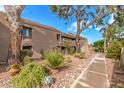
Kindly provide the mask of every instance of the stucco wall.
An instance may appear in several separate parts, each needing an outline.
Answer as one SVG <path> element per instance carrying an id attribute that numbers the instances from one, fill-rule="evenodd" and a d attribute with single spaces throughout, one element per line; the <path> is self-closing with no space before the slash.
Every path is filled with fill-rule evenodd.
<path id="1" fill-rule="evenodd" d="M 8 28 L 0 22 L 0 62 L 6 62 L 8 53 L 9 43 L 10 33 L 9 28 Z"/>
<path id="2" fill-rule="evenodd" d="M 47 29 L 37 28 L 39 27 L 33 27 L 32 34 L 32 40 L 33 50 L 34 48 L 37 52 L 41 52 L 39 51 L 42 50 L 55 47 L 57 44 L 57 32 L 51 31 Z"/>

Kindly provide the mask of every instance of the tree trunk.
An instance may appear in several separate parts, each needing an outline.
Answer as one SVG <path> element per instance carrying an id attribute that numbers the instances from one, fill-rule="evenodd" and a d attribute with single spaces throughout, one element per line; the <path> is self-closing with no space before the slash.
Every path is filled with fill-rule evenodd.
<path id="1" fill-rule="evenodd" d="M 79 43 L 80 35 L 80 30 L 81 32 L 80 23 L 81 23 L 80 16 L 80 6 L 78 6 L 77 15 L 76 13 L 77 24 L 77 28 L 76 41 L 76 51 L 77 53 L 80 52 L 80 41 Z"/>
<path id="2" fill-rule="evenodd" d="M 77 34 L 76 39 L 76 51 L 77 53 L 80 52 L 80 45 L 79 38 L 80 34 Z"/>
<path id="3" fill-rule="evenodd" d="M 107 54 L 107 30 L 105 28 L 104 35 L 105 33 L 104 40 L 104 53 L 106 57 Z"/>
<path id="4" fill-rule="evenodd" d="M 22 11 L 24 8 L 24 6 L 20 5 L 13 5 L 15 6 L 11 5 L 5 5 L 4 7 L 7 15 L 9 24 L 10 24 L 11 34 L 10 43 L 10 47 L 9 51 L 10 57 L 8 59 L 8 63 L 11 64 L 18 63 L 16 64 L 20 63 L 20 55 L 21 41 L 21 37 L 20 32 L 21 28 L 20 23 L 20 15 Z"/>
<path id="5" fill-rule="evenodd" d="M 20 52 L 21 44 L 20 46 L 21 42 L 21 38 L 19 34 L 20 34 L 19 31 L 12 31 L 11 33 L 10 46 L 10 58 L 8 58 L 9 65 L 10 64 L 16 64 L 20 63 Z"/>

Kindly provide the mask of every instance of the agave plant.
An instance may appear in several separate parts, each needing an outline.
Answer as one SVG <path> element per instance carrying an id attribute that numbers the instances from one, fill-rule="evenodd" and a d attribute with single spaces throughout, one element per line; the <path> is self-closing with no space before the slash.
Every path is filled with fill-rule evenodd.
<path id="1" fill-rule="evenodd" d="M 60 52 L 56 50 L 50 50 L 46 52 L 45 51 L 45 56 L 47 60 L 47 63 L 51 68 L 56 69 L 62 66 L 64 62 L 64 58 L 61 52 Z"/>
<path id="2" fill-rule="evenodd" d="M 43 81 L 44 84 L 48 86 L 52 85 L 54 83 L 54 79 L 50 76 L 45 76 L 44 80 Z"/>

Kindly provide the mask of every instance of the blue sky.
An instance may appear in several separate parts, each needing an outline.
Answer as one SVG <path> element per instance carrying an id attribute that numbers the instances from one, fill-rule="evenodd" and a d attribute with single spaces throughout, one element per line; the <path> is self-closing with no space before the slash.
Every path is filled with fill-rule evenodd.
<path id="1" fill-rule="evenodd" d="M 37 6 L 33 5 L 34 6 L 30 5 L 27 5 L 22 13 L 21 17 L 24 18 L 31 20 L 35 22 L 39 22 L 38 23 L 46 25 L 51 26 L 58 29 L 59 30 L 66 33 L 68 32 L 75 33 L 76 29 L 76 20 L 72 20 L 67 23 L 69 24 L 65 24 L 65 20 L 59 18 L 54 14 L 51 12 L 49 6 L 43 5 L 40 6 L 36 5 Z M 99 29 L 96 30 L 91 28 L 91 26 L 89 29 L 84 31 L 84 32 L 81 33 L 81 35 L 87 38 L 89 43 L 92 43 L 97 40 L 102 39 L 102 33 L 101 33 L 98 31 Z"/>
<path id="2" fill-rule="evenodd" d="M 65 33 L 71 32 L 72 33 L 76 33 L 76 28 L 77 28 L 76 24 L 76 20 L 74 19 L 68 22 L 68 24 L 65 24 L 66 21 L 57 17 L 56 15 L 51 12 L 49 6 L 47 5 L 27 5 L 22 13 L 21 17 L 24 18 L 31 20 L 35 22 L 39 22 L 38 23 L 46 25 L 51 26 Z M 85 37 L 86 38 L 87 38 L 89 43 L 92 43 L 97 40 L 102 39 L 102 33 L 99 32 L 100 28 L 101 27 L 99 27 L 95 29 L 94 29 L 90 26 L 89 28 L 81 33 L 81 36 Z M 109 20 L 110 25 L 114 20 L 112 14 Z M 4 11 L 5 12 L 3 5 L 0 5 L 0 11 Z"/>
<path id="3" fill-rule="evenodd" d="M 77 28 L 76 24 L 76 20 L 74 19 L 68 22 L 68 24 L 65 24 L 66 21 L 57 17 L 56 15 L 51 12 L 49 6 L 47 5 L 27 5 L 22 13 L 21 17 L 24 18 L 31 20 L 35 22 L 39 22 L 38 23 L 46 25 L 51 26 L 65 33 L 71 32 L 72 33 L 76 33 L 76 28 Z M 98 28 L 94 29 L 90 26 L 89 28 L 81 33 L 81 37 L 82 36 L 88 39 L 88 41 L 90 44 L 97 40 L 102 39 L 103 39 L 102 35 L 103 34 L 99 32 L 100 28 L 101 27 L 96 27 Z M 113 13 L 111 16 L 110 14 L 110 19 L 107 19 L 109 23 L 110 24 L 114 22 Z M 6 12 L 5 11 L 3 5 L 0 5 L 0 11 Z"/>

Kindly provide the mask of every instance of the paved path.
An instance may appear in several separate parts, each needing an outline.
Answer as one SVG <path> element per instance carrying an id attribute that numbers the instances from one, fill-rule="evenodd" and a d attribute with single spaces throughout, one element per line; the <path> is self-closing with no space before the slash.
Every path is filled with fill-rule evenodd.
<path id="1" fill-rule="evenodd" d="M 109 86 L 109 82 L 108 75 L 106 69 L 106 62 L 105 57 L 101 54 L 96 54 L 96 55 L 91 61 L 88 65 L 82 72 L 72 85 L 71 88 L 108 88 Z"/>

